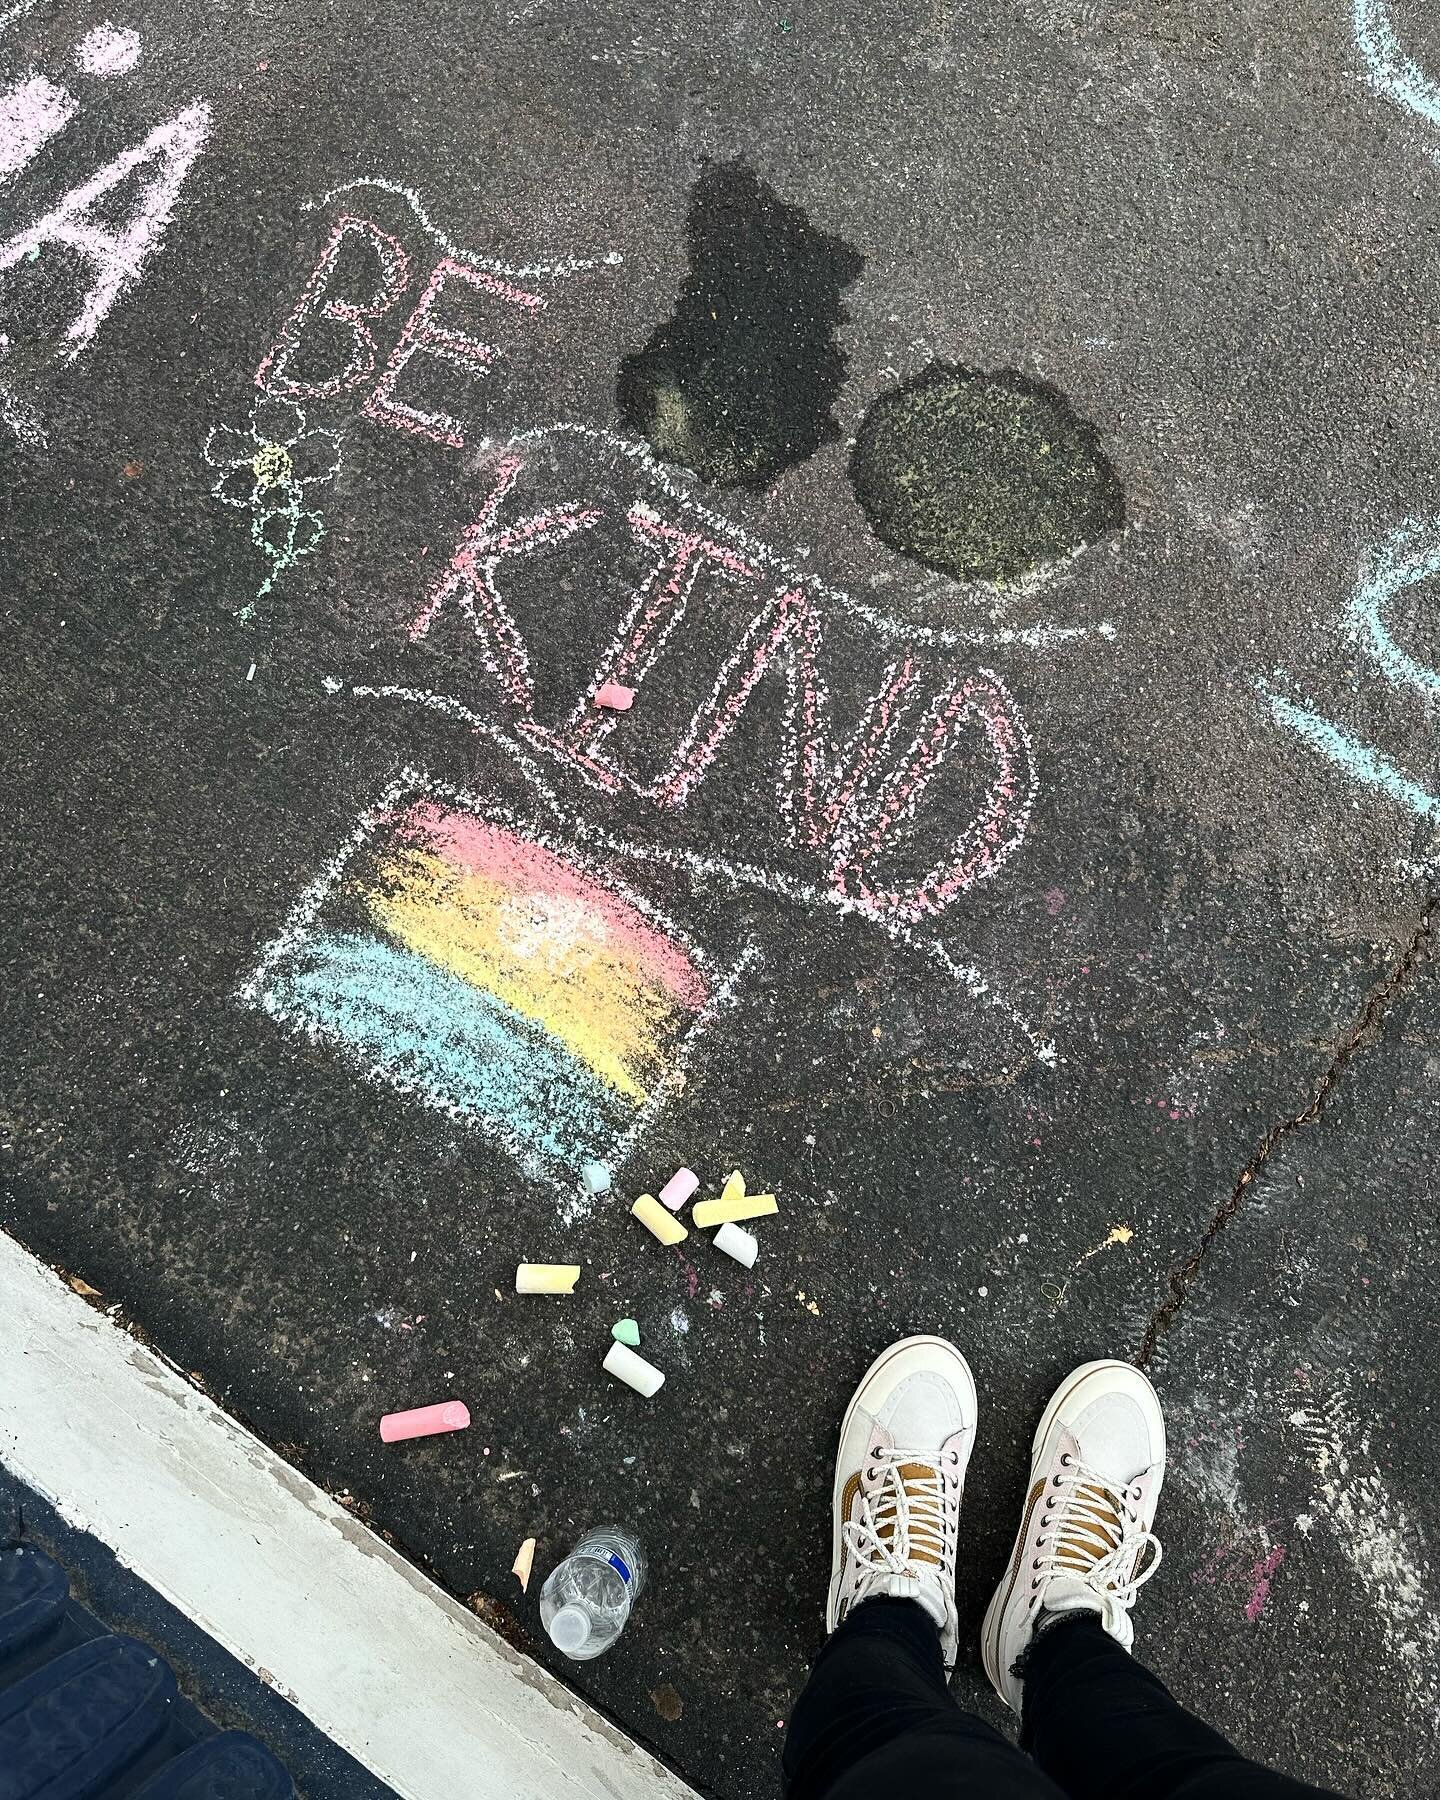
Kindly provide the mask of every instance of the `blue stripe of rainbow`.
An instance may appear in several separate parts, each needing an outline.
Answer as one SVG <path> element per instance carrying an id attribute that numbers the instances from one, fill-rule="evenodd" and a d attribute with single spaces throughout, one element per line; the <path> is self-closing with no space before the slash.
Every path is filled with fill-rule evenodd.
<path id="1" fill-rule="evenodd" d="M 580 1161 L 603 1158 L 632 1111 L 546 1031 L 489 993 L 466 982 L 422 955 L 365 935 L 321 933 L 306 940 L 302 949 L 270 974 L 262 996 L 269 1011 L 305 1019 L 319 1034 L 359 1051 L 397 1085 L 420 1087 L 444 1104 L 485 1118 L 501 1129 L 528 1173 L 546 1175 L 548 1158 L 579 1168 Z"/>

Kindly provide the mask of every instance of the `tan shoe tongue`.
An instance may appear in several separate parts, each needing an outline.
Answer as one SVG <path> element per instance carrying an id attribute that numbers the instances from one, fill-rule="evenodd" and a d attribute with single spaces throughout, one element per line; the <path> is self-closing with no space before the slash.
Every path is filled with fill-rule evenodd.
<path id="1" fill-rule="evenodd" d="M 923 1464 L 910 1463 L 898 1465 L 898 1471 L 903 1485 L 909 1494 L 913 1484 L 928 1482 L 933 1485 L 936 1478 L 936 1470 Z M 941 1565 L 942 1559 L 940 1552 L 923 1541 L 916 1543 L 912 1535 L 909 1560 L 913 1563 L 926 1563 L 937 1566 Z M 918 1497 L 919 1490 L 910 1497 Z M 927 1532 L 927 1539 L 931 1534 Z"/>
<path id="2" fill-rule="evenodd" d="M 1112 1493 L 1096 1485 L 1088 1484 L 1076 1488 L 1076 1497 L 1088 1501 L 1097 1517 L 1073 1522 L 1058 1537 L 1055 1554 L 1057 1563 L 1085 1574 L 1119 1543 L 1122 1533 L 1122 1523 Z M 1108 1539 L 1101 1527 L 1101 1520 L 1113 1534 Z"/>

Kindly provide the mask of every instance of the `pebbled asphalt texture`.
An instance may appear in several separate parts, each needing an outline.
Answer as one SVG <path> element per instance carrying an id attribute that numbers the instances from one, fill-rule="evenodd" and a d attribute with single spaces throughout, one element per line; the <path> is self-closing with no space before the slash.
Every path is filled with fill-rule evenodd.
<path id="1" fill-rule="evenodd" d="M 972 1359 L 984 1407 L 966 1503 L 960 1616 L 974 1628 L 1008 1551 L 1037 1409 L 1073 1362 L 1144 1353 L 1167 1407 L 1174 1455 L 1158 1525 L 1167 1559 L 1136 1612 L 1141 1654 L 1246 1751 L 1367 1798 L 1433 1792 L 1440 1576 L 1435 1445 L 1434 973 L 1436 392 L 1440 24 L 1416 0 L 1178 0 L 1162 9 L 1043 0 L 640 7 L 628 1 L 211 6 L 38 4 L 0 10 L 12 173 L 0 185 L 0 252 L 70 197 L 89 238 L 51 234 L 0 269 L 5 670 L 0 797 L 0 1217 L 514 1639 L 558 1667 L 508 1568 L 529 1534 L 543 1573 L 592 1522 L 627 1523 L 647 1547 L 649 1583 L 620 1647 L 565 1676 L 710 1795 L 776 1791 L 781 1723 L 822 1635 L 833 1431 L 857 1375 L 893 1336 L 942 1330 Z M 424 1103 L 451 1044 L 392 1003 L 387 1067 L 257 1003 L 312 891 L 327 929 L 359 931 L 367 890 L 331 880 L 362 819 L 384 831 L 416 790 L 473 801 L 636 903 L 734 992 L 675 1057 L 602 1202 L 586 1210 L 560 1152 L 521 1144 L 496 1111 Z M 604 745 L 630 772 L 610 787 L 573 750 L 596 739 L 587 691 L 647 576 L 688 530 L 713 548 Z M 664 1252 L 625 1213 L 683 1161 L 713 1189 L 732 1166 L 781 1197 L 748 1275 L 698 1238 Z M 885 543 L 854 485 L 856 446 L 934 366 L 996 378 L 966 441 L 885 442 Z M 171 147 L 87 201 L 94 174 L 199 100 L 209 109 L 162 239 L 125 250 Z M 476 582 L 496 530 L 549 512 L 541 544 L 502 565 L 524 668 Z M 456 1394 L 472 1409 L 467 1434 L 384 1448 L 377 1415 Z M 668 1380 L 649 1404 L 605 1380 L 598 1359 L 623 1314 Z M 95 74 L 75 47 L 106 19 L 140 34 L 135 65 Z M 581 1263 L 572 1301 L 518 1301 L 520 1259 Z M 709 754 L 707 696 L 738 689 L 772 626 L 779 647 Z M 935 547 L 984 541 L 1000 580 L 951 581 Z M 90 341 L 67 336 L 97 276 L 132 259 Z M 972 1654 L 957 1691 L 998 1718 Z M 943 477 L 977 469 L 978 525 Z M 1018 422 L 1004 394 L 1057 396 Z M 1071 519 L 1095 536 L 1052 554 Z"/>

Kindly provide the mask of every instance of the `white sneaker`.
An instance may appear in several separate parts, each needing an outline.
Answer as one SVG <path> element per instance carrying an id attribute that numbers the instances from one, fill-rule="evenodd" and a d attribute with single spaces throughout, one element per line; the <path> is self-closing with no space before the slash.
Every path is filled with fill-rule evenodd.
<path id="1" fill-rule="evenodd" d="M 914 1598 L 933 1618 L 940 1629 L 946 1669 L 956 1662 L 958 1630 L 955 1587 L 959 1507 L 977 1421 L 976 1391 L 970 1368 L 958 1349 L 939 1337 L 917 1335 L 894 1344 L 873 1363 L 850 1402 L 841 1429 L 833 1493 L 833 1554 L 826 1629 L 833 1631 L 859 1602 L 879 1596 Z"/>
<path id="2" fill-rule="evenodd" d="M 1106 1631 L 1128 1651 L 1134 1641 L 1130 1612 L 1137 1590 L 1158 1569 L 1162 1550 L 1151 1529 L 1165 1466 L 1165 1431 L 1159 1400 L 1146 1376 L 1128 1362 L 1098 1361 L 1080 1366 L 1061 1384 L 1042 1417 L 1033 1442 L 1030 1487 L 1011 1563 L 989 1606 L 982 1626 L 981 1649 L 986 1674 L 1001 1697 L 1019 1713 L 1023 1686 L 1013 1667 L 1032 1641 L 1039 1615 L 1081 1611 L 1095 1613 Z"/>

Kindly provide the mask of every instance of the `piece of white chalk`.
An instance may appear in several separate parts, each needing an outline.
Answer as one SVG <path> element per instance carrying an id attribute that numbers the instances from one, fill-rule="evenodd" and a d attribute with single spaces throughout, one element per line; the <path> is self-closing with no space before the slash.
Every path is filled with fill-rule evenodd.
<path id="1" fill-rule="evenodd" d="M 700 1187 L 699 1177 L 687 1167 L 681 1166 L 660 1190 L 658 1197 L 662 1204 L 674 1212 L 678 1212 Z"/>
<path id="2" fill-rule="evenodd" d="M 605 1371 L 620 1380 L 647 1399 L 653 1396 L 665 1382 L 664 1374 L 624 1344 L 616 1341 L 610 1345 L 602 1364 Z"/>
<path id="3" fill-rule="evenodd" d="M 551 1265 L 522 1263 L 517 1266 L 515 1288 L 517 1295 L 569 1295 L 573 1292 L 581 1270 L 579 1265 Z"/>
<path id="4" fill-rule="evenodd" d="M 722 1225 L 715 1235 L 713 1241 L 715 1247 L 746 1267 L 753 1268 L 758 1252 L 758 1244 L 756 1238 L 733 1221 L 728 1221 Z"/>

